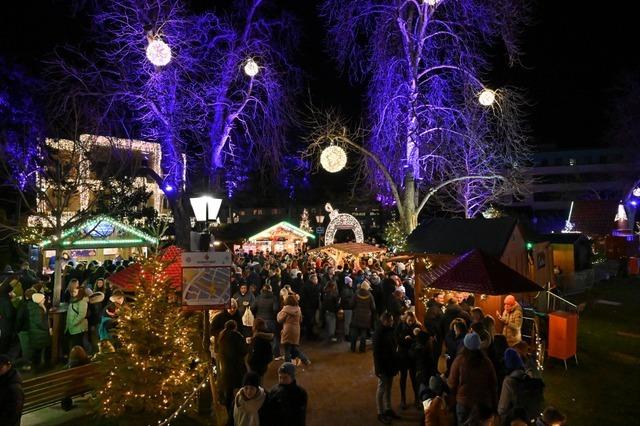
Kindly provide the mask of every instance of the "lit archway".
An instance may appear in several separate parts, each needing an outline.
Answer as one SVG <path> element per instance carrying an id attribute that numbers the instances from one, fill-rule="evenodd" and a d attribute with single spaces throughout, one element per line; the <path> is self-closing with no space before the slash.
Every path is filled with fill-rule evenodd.
<path id="1" fill-rule="evenodd" d="M 325 245 L 329 245 L 333 244 L 336 232 L 339 230 L 351 230 L 355 236 L 356 243 L 364 243 L 364 237 L 361 225 L 355 217 L 349 214 L 344 213 L 340 213 L 336 210 L 333 209 L 331 205 L 327 203 L 324 208 L 329 214 L 331 220 L 327 227 L 325 235 Z"/>

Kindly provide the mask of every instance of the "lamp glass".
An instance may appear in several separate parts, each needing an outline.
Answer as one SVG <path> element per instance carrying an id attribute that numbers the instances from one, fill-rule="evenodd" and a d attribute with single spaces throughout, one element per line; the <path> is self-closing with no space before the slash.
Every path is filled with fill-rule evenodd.
<path id="1" fill-rule="evenodd" d="M 218 199 L 210 196 L 202 196 L 198 197 L 190 198 L 190 202 L 196 218 L 196 220 L 200 222 L 210 220 L 215 220 L 218 216 L 222 201 L 222 199 Z M 208 211 L 208 218 L 207 215 L 207 209 Z"/>
<path id="2" fill-rule="evenodd" d="M 259 72 L 259 67 L 257 63 L 251 58 L 249 59 L 248 59 L 244 66 L 244 71 L 248 76 L 253 77 Z"/>

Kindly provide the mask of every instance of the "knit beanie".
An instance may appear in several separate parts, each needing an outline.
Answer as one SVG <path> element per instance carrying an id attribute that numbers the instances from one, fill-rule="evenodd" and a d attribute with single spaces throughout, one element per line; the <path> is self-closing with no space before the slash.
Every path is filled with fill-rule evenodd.
<path id="1" fill-rule="evenodd" d="M 524 369 L 524 365 L 522 360 L 520 356 L 516 350 L 512 348 L 508 348 L 505 350 L 504 357 L 505 367 L 510 371 L 520 369 Z"/>
<path id="2" fill-rule="evenodd" d="M 279 367 L 278 372 L 280 373 L 289 375 L 294 381 L 295 379 L 295 366 L 293 363 L 289 362 L 285 362 Z"/>
<path id="3" fill-rule="evenodd" d="M 242 382 L 243 386 L 250 386 L 259 387 L 260 383 L 260 378 L 258 374 L 254 372 L 250 371 L 245 374 L 245 375 Z"/>
<path id="4" fill-rule="evenodd" d="M 434 375 L 429 380 L 429 389 L 433 392 L 438 395 L 441 395 L 443 391 L 444 386 L 444 382 L 440 376 Z"/>
<path id="5" fill-rule="evenodd" d="M 474 333 L 468 333 L 464 338 L 463 345 L 464 343 L 465 348 L 469 349 L 470 350 L 479 350 L 481 345 L 481 340 L 478 334 Z"/>

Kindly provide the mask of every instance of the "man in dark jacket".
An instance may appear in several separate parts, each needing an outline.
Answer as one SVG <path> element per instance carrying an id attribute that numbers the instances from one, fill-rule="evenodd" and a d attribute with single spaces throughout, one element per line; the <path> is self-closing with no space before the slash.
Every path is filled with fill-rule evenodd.
<path id="1" fill-rule="evenodd" d="M 295 382 L 295 365 L 286 361 L 278 368 L 278 384 L 271 389 L 268 394 L 264 406 L 262 407 L 261 424 L 270 425 L 293 426 L 304 426 L 306 422 L 306 411 L 308 399 L 307 392 Z"/>
<path id="2" fill-rule="evenodd" d="M 351 305 L 353 308 L 353 316 L 351 324 L 351 351 L 355 353 L 356 342 L 359 337 L 360 341 L 359 352 L 365 352 L 366 346 L 366 336 L 372 325 L 372 320 L 376 313 L 376 307 L 373 295 L 371 295 L 369 282 L 365 280 L 352 298 Z"/>
<path id="3" fill-rule="evenodd" d="M 266 327 L 269 332 L 273 333 L 275 338 L 271 340 L 272 353 L 274 358 L 278 358 L 280 355 L 280 334 L 276 320 L 276 316 L 279 310 L 279 298 L 273 292 L 270 284 L 264 284 L 258 297 L 257 297 L 252 310 L 256 318 L 264 319 Z"/>
<path id="4" fill-rule="evenodd" d="M 319 308 L 320 304 L 320 299 L 321 289 L 318 282 L 318 278 L 316 274 L 311 274 L 308 280 L 303 284 L 300 301 L 300 307 L 302 311 L 303 323 L 303 328 L 305 333 L 305 337 L 312 340 L 318 338 L 314 332 L 313 328 L 315 320 L 316 312 Z"/>
<path id="5" fill-rule="evenodd" d="M 210 333 L 211 337 L 214 338 L 214 351 L 216 354 L 219 353 L 218 338 L 219 334 L 224 328 L 225 323 L 230 320 L 236 321 L 239 330 L 242 325 L 242 318 L 239 313 L 237 307 L 237 303 L 235 299 L 231 299 L 230 306 L 225 310 L 214 316 L 211 322 Z"/>
<path id="6" fill-rule="evenodd" d="M 0 355 L 0 419 L 2 419 L 2 424 L 8 426 L 19 426 L 24 402 L 24 394 L 22 388 L 22 378 L 18 372 L 13 366 L 9 357 L 5 355 Z"/>
<path id="7" fill-rule="evenodd" d="M 393 378 L 398 373 L 398 369 L 395 357 L 396 348 L 395 335 L 393 325 L 393 318 L 387 311 L 380 316 L 380 325 L 373 335 L 373 354 L 375 373 L 378 378 L 378 385 L 376 395 L 376 402 L 379 421 L 385 424 L 389 424 L 392 418 L 400 418 L 391 408 L 391 393 Z"/>

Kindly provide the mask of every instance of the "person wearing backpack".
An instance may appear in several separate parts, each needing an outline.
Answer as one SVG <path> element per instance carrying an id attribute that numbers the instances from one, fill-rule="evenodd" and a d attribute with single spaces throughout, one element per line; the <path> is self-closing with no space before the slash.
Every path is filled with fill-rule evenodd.
<path id="1" fill-rule="evenodd" d="M 504 355 L 504 361 L 508 374 L 503 381 L 497 410 L 501 420 L 501 425 L 510 425 L 516 410 L 525 415 L 527 423 L 534 420 L 541 411 L 543 406 L 543 389 L 544 385 L 541 379 L 533 378 L 526 374 L 524 364 L 517 351 L 512 348 L 506 348 Z"/>

